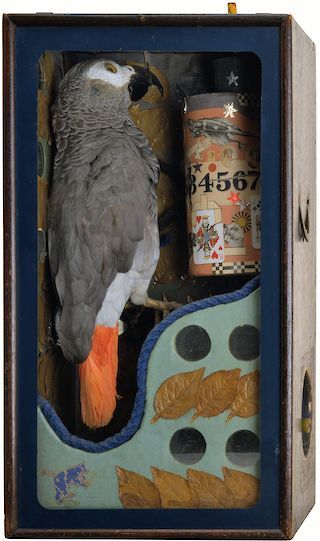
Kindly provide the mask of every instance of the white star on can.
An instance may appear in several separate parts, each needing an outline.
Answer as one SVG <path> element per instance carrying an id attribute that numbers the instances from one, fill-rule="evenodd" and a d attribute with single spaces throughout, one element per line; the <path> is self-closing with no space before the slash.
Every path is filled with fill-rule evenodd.
<path id="1" fill-rule="evenodd" d="M 236 86 L 238 86 L 238 82 L 239 76 L 236 76 L 233 71 L 226 78 L 228 82 L 228 86 L 231 86 L 232 84 Z"/>
<path id="2" fill-rule="evenodd" d="M 224 104 L 224 117 L 226 118 L 231 117 L 229 118 L 234 118 L 234 113 L 238 112 L 239 111 L 235 108 L 233 103 L 227 103 L 229 104 Z"/>

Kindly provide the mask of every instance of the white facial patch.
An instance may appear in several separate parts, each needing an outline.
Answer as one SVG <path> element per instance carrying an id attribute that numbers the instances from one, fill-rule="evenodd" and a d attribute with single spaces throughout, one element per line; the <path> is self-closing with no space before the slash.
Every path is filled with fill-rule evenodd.
<path id="1" fill-rule="evenodd" d="M 119 66 L 116 62 L 112 61 L 106 59 L 98 62 L 89 68 L 87 75 L 88 79 L 96 79 L 104 81 L 109 84 L 115 87 L 121 87 L 129 83 L 130 79 L 135 72 L 134 68 L 130 66 Z M 114 67 L 114 72 L 107 68 L 108 64 Z"/>

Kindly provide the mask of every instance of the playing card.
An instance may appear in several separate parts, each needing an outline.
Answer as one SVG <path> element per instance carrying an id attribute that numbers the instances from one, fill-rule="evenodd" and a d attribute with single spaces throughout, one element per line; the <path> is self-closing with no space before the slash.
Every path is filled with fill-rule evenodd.
<path id="1" fill-rule="evenodd" d="M 192 237 L 193 243 L 193 258 L 195 264 L 219 263 L 224 261 L 224 248 L 223 225 L 224 224 L 215 222 L 215 214 L 214 210 L 200 210 L 194 212 L 193 231 Z"/>

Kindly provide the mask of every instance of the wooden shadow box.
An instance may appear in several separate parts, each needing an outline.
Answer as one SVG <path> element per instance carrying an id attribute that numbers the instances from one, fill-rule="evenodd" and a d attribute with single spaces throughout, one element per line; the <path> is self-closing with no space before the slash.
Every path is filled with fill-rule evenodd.
<path id="1" fill-rule="evenodd" d="M 171 15 L 123 16 L 37 14 L 33 15 L 4 15 L 5 197 L 5 524 L 7 537 L 202 538 L 292 538 L 314 503 L 315 467 L 315 431 L 313 426 L 315 346 L 315 217 L 316 195 L 315 152 L 315 46 L 290 16 L 259 15 L 197 16 Z M 161 248 L 158 266 L 148 294 L 169 309 L 127 306 L 122 314 L 123 332 L 119 337 L 118 401 L 114 417 L 106 428 L 88 429 L 79 415 L 79 384 L 76 368 L 65 360 L 53 328 L 57 303 L 48 266 L 47 239 L 47 210 L 55 153 L 51 114 L 59 82 L 72 65 L 94 57 L 147 65 L 161 82 L 162 92 L 151 91 L 132 110 L 133 119 L 150 141 L 161 167 L 158 200 Z M 184 111 L 176 106 L 176 78 L 200 65 L 206 74 L 214 60 L 255 57 L 257 73 L 246 72 L 247 87 L 254 74 L 260 81 L 255 90 L 259 105 L 261 189 L 261 263 L 250 270 L 242 262 L 230 272 L 193 276 L 189 274 L 181 120 Z M 233 67 L 226 78 L 244 107 L 251 93 L 237 90 L 239 75 Z M 255 227 L 243 204 L 232 217 L 246 232 Z M 228 205 L 236 203 L 249 180 L 235 175 Z M 224 121 L 240 108 L 226 95 Z M 213 181 L 198 184 L 213 195 L 213 205 L 217 204 Z M 211 171 L 215 171 L 217 155 L 211 153 Z M 215 177 L 217 191 L 227 189 Z M 226 376 L 234 391 L 225 385 Z"/>

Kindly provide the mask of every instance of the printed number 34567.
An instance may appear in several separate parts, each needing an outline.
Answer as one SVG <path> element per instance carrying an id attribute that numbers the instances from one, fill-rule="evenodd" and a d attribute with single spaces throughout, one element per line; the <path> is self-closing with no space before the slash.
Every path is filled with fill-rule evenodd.
<path id="1" fill-rule="evenodd" d="M 195 194 L 198 188 L 202 188 L 205 193 L 211 192 L 215 189 L 219 191 L 229 191 L 233 186 L 235 190 L 240 191 L 245 190 L 248 186 L 252 191 L 256 190 L 257 184 L 260 178 L 260 171 L 249 170 L 247 173 L 243 171 L 238 171 L 231 177 L 228 176 L 229 172 L 217 172 L 217 178 L 211 178 L 208 172 L 197 184 L 197 180 L 194 174 L 190 174 L 190 191 L 191 195 Z"/>

